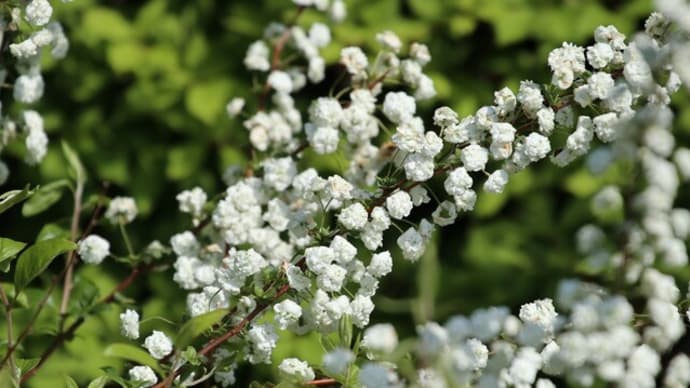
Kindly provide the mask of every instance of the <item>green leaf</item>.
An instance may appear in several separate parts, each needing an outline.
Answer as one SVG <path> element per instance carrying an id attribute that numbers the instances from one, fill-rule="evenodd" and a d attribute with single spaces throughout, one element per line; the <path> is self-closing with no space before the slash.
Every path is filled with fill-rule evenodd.
<path id="1" fill-rule="evenodd" d="M 69 181 L 63 179 L 52 182 L 44 186 L 38 188 L 32 197 L 25 202 L 22 207 L 22 215 L 26 217 L 30 217 L 41 213 L 49 208 L 60 200 L 63 194 L 63 189 L 70 186 Z"/>
<path id="2" fill-rule="evenodd" d="M 26 245 L 25 243 L 17 241 L 7 238 L 0 238 L 0 262 L 11 259 L 17 255 Z"/>
<path id="3" fill-rule="evenodd" d="M 29 358 L 27 359 L 19 358 L 15 360 L 15 364 L 20 370 L 22 374 L 23 374 L 35 367 L 39 363 L 40 359 L 41 358 Z"/>
<path id="4" fill-rule="evenodd" d="M 61 142 L 63 153 L 69 164 L 71 168 L 71 172 L 73 176 L 77 183 L 83 185 L 86 181 L 87 178 L 86 171 L 78 155 L 69 145 L 65 140 Z"/>
<path id="5" fill-rule="evenodd" d="M 93 380 L 88 384 L 87 388 L 104 388 L 109 380 L 109 376 L 100 376 Z"/>
<path id="6" fill-rule="evenodd" d="M 57 238 L 37 242 L 22 253 L 18 260 L 15 272 L 15 286 L 18 292 L 27 285 L 37 276 L 44 271 L 57 256 L 76 248 L 76 244 L 68 240 Z"/>
<path id="7" fill-rule="evenodd" d="M 79 388 L 78 384 L 75 382 L 73 378 L 67 375 L 64 375 L 65 384 L 66 388 Z"/>
<path id="8" fill-rule="evenodd" d="M 219 321 L 227 314 L 227 310 L 223 309 L 218 309 L 195 317 L 185 323 L 180 330 L 176 340 L 176 347 L 180 349 L 186 348 L 197 337 L 210 328 Z"/>
<path id="9" fill-rule="evenodd" d="M 29 197 L 33 194 L 33 190 L 29 190 L 29 184 L 22 190 L 12 190 L 4 193 L 0 195 L 0 214 L 4 212 L 13 206 L 23 201 Z"/>
<path id="10" fill-rule="evenodd" d="M 104 352 L 105 356 L 115 357 L 133 361 L 139 364 L 148 366 L 162 374 L 162 371 L 157 362 L 151 355 L 144 350 L 136 346 L 124 343 L 116 343 L 107 347 Z"/>

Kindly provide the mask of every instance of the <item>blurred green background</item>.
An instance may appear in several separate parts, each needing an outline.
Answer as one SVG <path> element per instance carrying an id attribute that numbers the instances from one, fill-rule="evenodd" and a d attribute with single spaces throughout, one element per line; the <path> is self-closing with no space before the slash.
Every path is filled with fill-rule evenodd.
<path id="1" fill-rule="evenodd" d="M 66 174 L 58 140 L 65 139 L 77 150 L 90 174 L 87 191 L 135 196 L 142 215 L 131 227 L 133 243 L 140 248 L 155 238 L 164 241 L 187 226 L 189 221 L 176 210 L 175 196 L 179 191 L 199 185 L 212 194 L 223 191 L 222 173 L 229 165 L 245 163 L 247 135 L 240 122 L 228 119 L 224 107 L 231 96 L 247 97 L 252 106 L 252 77 L 241 65 L 245 50 L 270 21 L 286 21 L 294 14 L 295 6 L 288 0 L 101 1 L 83 0 L 57 5 L 56 19 L 63 23 L 71 43 L 69 57 L 58 63 L 46 61 L 46 95 L 37 110 L 44 113 L 51 142 L 50 153 L 38 170 L 22 167 L 21 157 L 7 160 L 13 173 L 5 188 L 50 182 Z M 413 333 L 415 324 L 430 319 L 443 320 L 453 313 L 465 313 L 493 303 L 515 307 L 526 301 L 551 294 L 558 279 L 573 274 L 578 258 L 572 242 L 576 228 L 592 219 L 586 200 L 604 183 L 621 178 L 615 171 L 594 178 L 579 162 L 564 171 L 543 163 L 514 177 L 503 195 L 480 194 L 477 211 L 438 233 L 426 256 L 414 266 L 396 257 L 396 270 L 381 284 L 374 321 L 392 321 L 405 336 Z M 348 0 L 348 19 L 333 28 L 334 42 L 324 50 L 327 60 L 336 61 L 343 45 L 361 45 L 376 52 L 375 33 L 389 28 L 407 42 L 420 41 L 428 44 L 434 57 L 428 69 L 439 93 L 437 100 L 419 107 L 428 125 L 435 106 L 449 105 L 464 115 L 493 102 L 493 91 L 507 85 L 515 91 L 521 79 L 549 82 L 546 54 L 564 41 L 587 45 L 596 26 L 612 24 L 627 35 L 639 29 L 652 8 L 650 0 Z M 122 367 L 121 362 L 103 357 L 103 348 L 118 338 L 117 306 L 89 319 L 66 349 L 55 355 L 29 385 L 33 387 L 59 386 L 67 374 L 82 384 L 99 375 L 102 366 Z M 184 311 L 183 296 L 168 272 L 149 275 L 126 293 L 143 302 L 144 318 L 180 319 Z M 2 216 L 0 235 L 31 242 L 44 221 L 60 219 L 66 227 L 72 204 L 67 195 L 57 205 L 39 216 L 23 219 L 18 208 Z M 78 272 L 78 285 L 95 285 L 103 295 L 127 274 L 124 269 L 106 264 L 98 268 L 83 266 Z M 322 353 L 316 340 L 294 339 L 283 342 L 274 356 L 295 355 L 318 362 Z M 273 372 L 269 366 L 238 371 L 241 378 L 269 378 Z M 105 225 L 95 231 L 112 239 L 115 252 L 125 252 L 116 230 Z M 302 27 L 326 19 L 323 15 L 310 10 L 299 20 Z M 690 110 L 684 109 L 677 127 L 686 138 L 690 127 Z M 142 324 L 144 336 L 153 325 L 174 331 L 176 327 L 155 319 Z M 25 354 L 38 354 L 46 344 L 39 339 L 30 342 Z M 328 93 L 328 81 L 307 91 L 308 96 Z M 678 107 L 687 109 L 687 93 L 675 97 Z M 47 319 L 39 326 L 49 334 L 55 323 Z M 323 172 L 333 168 L 332 164 L 316 161 Z M 393 241 L 387 243 L 398 254 Z"/>

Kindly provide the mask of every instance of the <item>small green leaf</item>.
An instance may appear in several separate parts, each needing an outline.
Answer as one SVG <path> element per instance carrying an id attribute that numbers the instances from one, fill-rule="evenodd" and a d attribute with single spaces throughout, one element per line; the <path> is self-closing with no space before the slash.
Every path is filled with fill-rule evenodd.
<path id="1" fill-rule="evenodd" d="M 227 310 L 223 309 L 218 309 L 195 317 L 185 323 L 180 330 L 176 340 L 176 347 L 180 349 L 184 349 L 197 337 L 210 328 L 219 321 L 227 314 Z"/>
<path id="2" fill-rule="evenodd" d="M 18 260 L 15 272 L 15 287 L 19 292 L 37 276 L 44 271 L 57 256 L 76 248 L 76 244 L 68 240 L 57 238 L 37 242 L 22 253 Z"/>
<path id="3" fill-rule="evenodd" d="M 79 388 L 78 384 L 75 382 L 73 378 L 67 375 L 64 375 L 65 384 L 66 388 Z"/>
<path id="4" fill-rule="evenodd" d="M 144 350 L 136 346 L 124 343 L 116 343 L 107 347 L 104 352 L 105 356 L 115 357 L 133 361 L 139 364 L 149 366 L 159 373 L 163 373 L 157 362 L 151 355 Z"/>
<path id="5" fill-rule="evenodd" d="M 63 190 L 65 187 L 69 187 L 69 181 L 63 179 L 61 180 L 55 181 L 48 184 L 37 189 L 33 196 L 24 203 L 22 207 L 22 215 L 26 217 L 30 217 L 41 213 L 49 208 L 60 200 L 63 194 Z"/>
<path id="6" fill-rule="evenodd" d="M 12 190 L 4 193 L 0 195 L 0 214 L 4 212 L 13 206 L 23 201 L 29 197 L 33 194 L 33 190 L 29 190 L 29 184 L 22 190 Z"/>
<path id="7" fill-rule="evenodd" d="M 105 387 L 109 380 L 109 376 L 100 376 L 93 380 L 88 384 L 87 388 L 101 388 Z"/>
<path id="8" fill-rule="evenodd" d="M 23 374 L 35 367 L 39 362 L 41 358 L 30 358 L 26 359 L 20 358 L 16 358 L 15 363 L 16 367 L 20 369 L 22 375 Z"/>
<path id="9" fill-rule="evenodd" d="M 0 238 L 0 262 L 10 259 L 16 256 L 26 245 L 25 243 L 9 239 L 10 238 Z"/>
<path id="10" fill-rule="evenodd" d="M 78 184 L 83 185 L 86 181 L 87 177 L 86 172 L 76 152 L 71 148 L 67 142 L 62 141 L 62 149 L 65 156 L 71 168 L 71 172 Z"/>

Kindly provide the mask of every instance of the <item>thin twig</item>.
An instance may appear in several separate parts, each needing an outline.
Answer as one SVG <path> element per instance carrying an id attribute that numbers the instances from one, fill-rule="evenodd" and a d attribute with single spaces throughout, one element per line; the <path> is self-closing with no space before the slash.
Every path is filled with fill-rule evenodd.
<path id="1" fill-rule="evenodd" d="M 47 349 L 43 352 L 37 365 L 28 371 L 22 376 L 21 381 L 23 383 L 35 374 L 43 365 L 52 354 L 65 342 L 71 339 L 76 331 L 85 321 L 85 317 L 79 317 L 76 321 L 71 324 L 68 328 L 57 335 Z M 133 267 L 131 273 L 124 279 L 106 296 L 99 301 L 96 305 L 107 304 L 114 302 L 117 294 L 129 287 L 140 275 L 156 267 L 154 264 L 145 264 L 147 265 Z"/>
<path id="2" fill-rule="evenodd" d="M 73 285 L 73 276 L 74 266 L 76 262 L 76 254 L 74 250 L 69 252 L 65 267 L 67 268 L 64 280 L 62 298 L 60 306 L 60 317 L 61 317 L 59 329 L 61 331 L 66 318 L 68 305 Z M 74 205 L 70 230 L 70 234 L 72 241 L 76 242 L 78 237 L 79 221 L 82 206 L 83 186 L 82 182 L 78 181 L 74 193 Z"/>
<path id="3" fill-rule="evenodd" d="M 3 287 L 0 284 L 0 298 L 5 308 L 7 329 L 7 343 L 8 349 L 13 347 L 13 328 L 12 309 L 12 305 L 7 297 Z M 8 359 L 8 365 L 10 369 L 10 374 L 14 377 L 15 371 L 15 367 L 14 358 L 10 356 Z M 0 369 L 2 369 L 4 365 L 4 361 L 3 364 L 0 364 Z"/>

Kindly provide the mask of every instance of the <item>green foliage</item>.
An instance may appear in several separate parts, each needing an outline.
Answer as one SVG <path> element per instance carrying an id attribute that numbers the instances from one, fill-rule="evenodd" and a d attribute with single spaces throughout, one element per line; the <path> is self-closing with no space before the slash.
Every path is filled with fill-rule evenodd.
<path id="1" fill-rule="evenodd" d="M 14 281 L 17 292 L 21 291 L 35 278 L 45 271 L 52 261 L 59 255 L 72 250 L 76 248 L 76 244 L 70 241 L 58 238 L 41 240 L 28 248 L 19 256 L 15 270 Z"/>
<path id="2" fill-rule="evenodd" d="M 124 343 L 116 343 L 109 346 L 103 351 L 106 356 L 119 358 L 132 361 L 142 365 L 145 365 L 150 367 L 159 373 L 163 373 L 156 360 L 146 351 L 135 345 Z"/>

